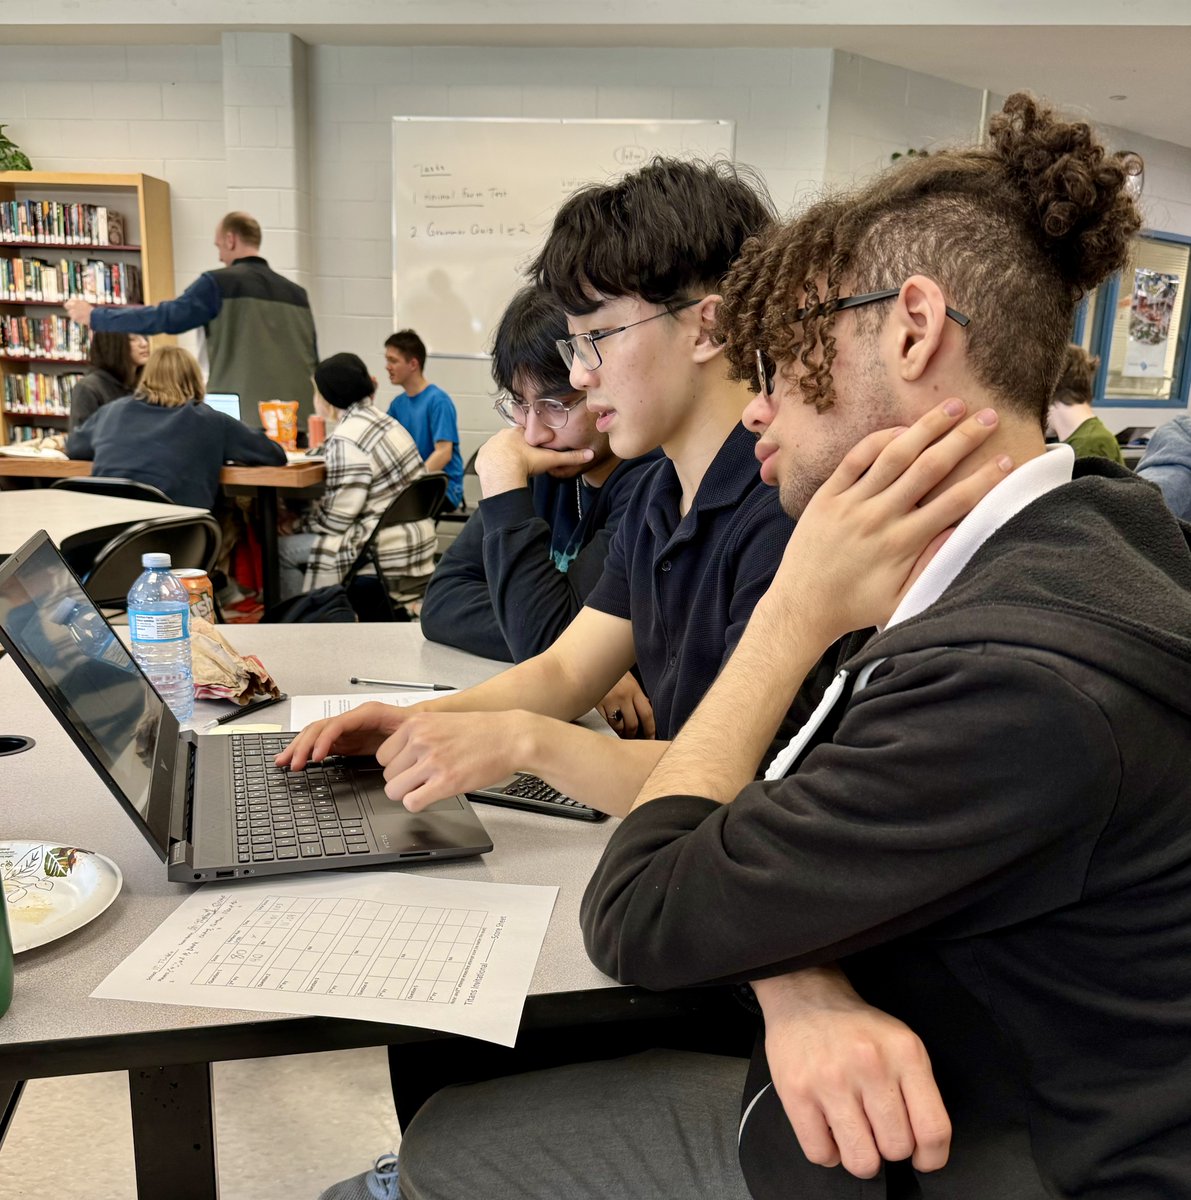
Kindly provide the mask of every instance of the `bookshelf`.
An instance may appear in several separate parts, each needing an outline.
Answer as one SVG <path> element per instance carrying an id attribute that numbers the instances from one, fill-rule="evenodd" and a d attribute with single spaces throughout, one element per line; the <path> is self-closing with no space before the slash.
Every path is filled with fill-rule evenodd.
<path id="1" fill-rule="evenodd" d="M 113 302 L 127 302 L 130 297 L 149 305 L 174 297 L 174 272 L 169 187 L 165 181 L 141 174 L 31 172 L 0 172 L 0 203 L 15 201 L 52 202 L 59 205 L 92 205 L 121 215 L 125 235 L 119 245 L 78 239 L 95 235 L 74 224 L 70 241 L 0 240 L 0 321 L 23 318 L 28 323 L 9 327 L 29 332 L 59 334 L 64 349 L 57 357 L 40 355 L 28 344 L 14 354 L 0 350 L 0 446 L 22 438 L 30 428 L 40 432 L 66 432 L 71 381 L 87 370 L 85 346 L 79 328 L 66 321 L 62 301 L 72 294 L 95 302 L 97 281 L 111 288 Z M 24 392 L 41 397 L 30 404 L 10 396 L 12 378 L 21 378 Z M 57 269 L 52 279 L 33 266 L 38 259 Z M 174 341 L 172 337 L 153 338 L 155 344 Z M 54 322 L 48 328 L 35 322 Z"/>

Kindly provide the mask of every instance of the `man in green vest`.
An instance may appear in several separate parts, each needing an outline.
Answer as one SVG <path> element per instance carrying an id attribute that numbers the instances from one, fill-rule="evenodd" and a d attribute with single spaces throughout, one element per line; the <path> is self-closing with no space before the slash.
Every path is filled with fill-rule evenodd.
<path id="1" fill-rule="evenodd" d="M 271 400 L 298 401 L 298 420 L 303 426 L 312 411 L 311 377 L 318 358 L 313 317 L 306 291 L 272 269 L 259 253 L 262 237 L 260 223 L 243 211 L 224 215 L 215 232 L 215 244 L 223 268 L 204 272 L 178 298 L 143 307 L 100 307 L 78 299 L 65 304 L 69 318 L 98 332 L 153 334 L 174 334 L 203 329 L 208 393 L 238 393 L 241 403 L 241 416 L 249 425 L 260 426 L 258 402 Z"/>

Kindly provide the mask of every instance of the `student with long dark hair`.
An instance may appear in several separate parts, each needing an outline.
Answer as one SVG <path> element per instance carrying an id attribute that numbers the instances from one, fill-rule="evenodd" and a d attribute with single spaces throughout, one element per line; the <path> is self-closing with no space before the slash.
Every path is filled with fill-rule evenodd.
<path id="1" fill-rule="evenodd" d="M 89 356 L 90 368 L 71 393 L 69 427 L 70 432 L 82 424 L 102 406 L 133 392 L 150 354 L 150 343 L 142 334 L 92 333 Z"/>

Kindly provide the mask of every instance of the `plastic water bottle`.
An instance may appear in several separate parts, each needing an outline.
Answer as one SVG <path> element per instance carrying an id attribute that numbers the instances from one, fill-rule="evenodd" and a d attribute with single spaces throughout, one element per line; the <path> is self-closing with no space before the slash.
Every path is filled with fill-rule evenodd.
<path id="1" fill-rule="evenodd" d="M 143 572 L 135 582 L 128 595 L 128 614 L 133 656 L 159 695 L 169 706 L 182 725 L 193 715 L 194 696 L 189 628 L 189 597 L 181 581 L 172 573 L 170 555 L 163 553 L 145 553 L 142 558 Z"/>
<path id="2" fill-rule="evenodd" d="M 70 597 L 61 600 L 51 615 L 53 623 L 68 628 L 74 641 L 88 657 L 126 671 L 132 670 L 127 652 L 112 629 L 97 610 Z"/>

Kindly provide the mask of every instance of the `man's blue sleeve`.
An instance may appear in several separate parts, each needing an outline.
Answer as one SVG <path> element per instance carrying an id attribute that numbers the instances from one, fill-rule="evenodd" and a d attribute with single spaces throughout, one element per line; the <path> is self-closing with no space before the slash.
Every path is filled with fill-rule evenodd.
<path id="1" fill-rule="evenodd" d="M 181 296 L 156 305 L 139 307 L 94 307 L 91 318 L 91 328 L 98 332 L 112 332 L 132 334 L 178 334 L 206 325 L 218 315 L 222 306 L 222 295 L 216 282 L 209 273 L 202 273 Z"/>
<path id="2" fill-rule="evenodd" d="M 434 397 L 431 418 L 432 437 L 434 442 L 450 441 L 457 446 L 459 441 L 456 410 L 452 401 L 446 393 L 441 392 Z"/>

